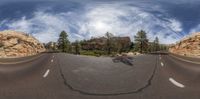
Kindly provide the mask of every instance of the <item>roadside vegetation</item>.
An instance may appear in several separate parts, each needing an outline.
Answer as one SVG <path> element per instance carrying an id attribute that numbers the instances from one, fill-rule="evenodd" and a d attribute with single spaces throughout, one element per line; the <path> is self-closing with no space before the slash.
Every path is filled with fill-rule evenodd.
<path id="1" fill-rule="evenodd" d="M 87 40 L 83 40 L 79 41 L 77 40 L 73 42 L 71 42 L 68 40 L 68 36 L 67 32 L 63 31 L 60 34 L 59 38 L 57 42 L 50 42 L 44 45 L 50 52 L 58 52 L 69 53 L 78 55 L 82 55 L 99 56 L 114 56 L 118 54 L 126 53 L 130 52 L 135 53 L 139 53 L 143 54 L 148 53 L 159 51 L 164 51 L 168 50 L 167 45 L 159 43 L 159 38 L 155 36 L 155 40 L 151 42 L 149 40 L 147 36 L 147 33 L 143 30 L 139 30 L 136 35 L 133 37 L 134 41 L 132 42 L 130 37 L 121 37 L 115 36 L 111 33 L 107 32 L 103 37 L 94 38 L 93 36 L 91 39 Z"/>

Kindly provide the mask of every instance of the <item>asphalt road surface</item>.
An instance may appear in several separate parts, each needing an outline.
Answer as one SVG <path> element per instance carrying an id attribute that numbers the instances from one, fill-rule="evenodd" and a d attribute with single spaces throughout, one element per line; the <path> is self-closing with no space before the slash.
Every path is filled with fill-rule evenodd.
<path id="1" fill-rule="evenodd" d="M 187 58 L 169 54 L 164 53 L 143 55 L 133 57 L 133 64 L 132 66 L 125 64 L 122 62 L 113 62 L 112 58 L 104 57 L 98 57 L 82 56 L 72 55 L 61 53 L 46 53 L 30 57 L 14 59 L 0 59 L 0 99 L 200 99 L 200 59 Z"/>

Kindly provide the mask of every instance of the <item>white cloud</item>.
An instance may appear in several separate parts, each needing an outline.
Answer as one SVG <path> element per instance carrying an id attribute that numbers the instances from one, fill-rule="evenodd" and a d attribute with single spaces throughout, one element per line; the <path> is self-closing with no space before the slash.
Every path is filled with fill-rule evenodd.
<path id="1" fill-rule="evenodd" d="M 182 30 L 182 26 L 180 22 L 174 19 L 169 19 L 169 24 L 168 24 L 171 29 L 172 29 L 176 32 L 181 32 Z"/>
<path id="2" fill-rule="evenodd" d="M 156 36 L 160 37 L 162 43 L 171 43 L 175 42 L 179 39 L 179 35 L 174 33 L 174 31 L 176 32 L 180 32 L 182 31 L 182 27 L 180 22 L 174 19 L 169 18 L 164 21 L 164 20 L 159 19 L 150 13 L 145 12 L 136 7 L 132 7 L 123 5 L 116 4 L 111 6 L 109 5 L 100 5 L 93 8 L 86 13 L 86 18 L 87 20 L 85 24 L 81 27 L 80 32 L 89 33 L 91 37 L 92 36 L 101 36 L 108 31 L 115 34 L 116 35 L 125 36 L 129 36 L 133 38 L 133 37 L 137 32 L 138 31 L 142 29 L 146 30 L 148 33 L 148 35 L 151 40 L 155 38 Z M 160 29 L 157 27 L 161 27 Z"/>
<path id="3" fill-rule="evenodd" d="M 143 29 L 148 32 L 148 37 L 152 40 L 157 36 L 160 38 L 162 43 L 171 43 L 176 42 L 179 38 L 178 34 L 172 32 L 182 32 L 182 27 L 180 22 L 176 20 L 171 18 L 167 18 L 164 20 L 159 19 L 152 14 L 144 11 L 137 7 L 129 6 L 122 3 L 116 3 L 114 4 L 100 4 L 91 6 L 91 5 L 86 6 L 86 11 L 80 15 L 80 12 L 76 12 L 57 13 L 53 13 L 42 11 L 38 11 L 34 12 L 33 17 L 29 19 L 22 17 L 21 19 L 12 21 L 6 24 L 10 30 L 11 29 L 31 33 L 42 42 L 55 41 L 57 40 L 60 31 L 64 30 L 69 33 L 70 40 L 89 38 L 93 36 L 103 36 L 106 32 L 110 32 L 115 35 L 122 36 L 130 36 L 133 40 L 133 36 L 140 30 Z"/>
<path id="4" fill-rule="evenodd" d="M 20 31 L 24 31 L 29 33 L 30 31 L 29 27 L 33 24 L 29 21 L 25 19 L 27 18 L 25 16 L 23 17 L 19 20 L 12 22 L 14 23 L 8 24 L 8 26 L 9 28 Z"/>
<path id="5" fill-rule="evenodd" d="M 39 39 L 39 40 L 43 42 L 47 42 L 53 40 L 51 41 L 56 41 L 58 37 L 58 33 L 63 30 L 69 30 L 68 25 L 63 21 L 63 17 L 60 16 L 62 15 L 57 14 L 53 14 L 41 12 L 35 12 L 33 18 L 29 19 L 26 19 L 26 17 L 23 17 L 22 19 L 15 21 L 12 22 L 7 24 L 8 28 L 13 30 L 22 31 L 28 33 L 32 33 L 32 35 Z"/>

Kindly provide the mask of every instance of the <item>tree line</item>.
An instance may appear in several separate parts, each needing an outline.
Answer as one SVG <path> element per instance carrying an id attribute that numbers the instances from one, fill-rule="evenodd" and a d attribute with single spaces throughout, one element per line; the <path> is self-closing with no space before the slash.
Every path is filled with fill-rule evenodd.
<path id="1" fill-rule="evenodd" d="M 133 46 L 134 51 L 137 51 L 141 53 L 146 53 L 160 51 L 166 51 L 168 50 L 168 46 L 163 44 L 160 44 L 159 42 L 159 38 L 157 37 L 156 36 L 153 42 L 149 42 L 149 39 L 147 37 L 147 33 L 143 30 L 139 30 L 141 31 L 138 31 L 136 35 L 134 37 L 135 42 L 133 44 L 134 48 Z"/>
<path id="2" fill-rule="evenodd" d="M 141 30 L 137 32 L 137 33 L 134 37 L 134 41 L 129 44 L 128 47 L 124 45 L 127 45 L 123 42 L 117 42 L 113 40 L 114 36 L 113 34 L 108 32 L 106 33 L 105 34 L 106 43 L 103 50 L 100 50 L 104 53 L 108 55 L 115 53 L 130 52 L 130 51 L 134 52 L 147 53 L 154 52 L 158 51 L 167 50 L 167 46 L 159 43 L 159 38 L 157 37 L 156 36 L 153 42 L 150 42 L 147 36 L 147 33 L 143 30 Z M 54 51 L 56 50 L 60 52 L 70 53 L 79 54 L 80 54 L 82 50 L 83 50 L 82 45 L 85 41 L 85 40 L 80 41 L 76 40 L 75 42 L 70 42 L 68 38 L 68 34 L 64 31 L 62 31 L 59 36 L 59 38 L 57 42 L 53 44 L 54 45 L 50 48 L 54 50 Z M 49 50 L 49 47 L 48 48 Z"/>

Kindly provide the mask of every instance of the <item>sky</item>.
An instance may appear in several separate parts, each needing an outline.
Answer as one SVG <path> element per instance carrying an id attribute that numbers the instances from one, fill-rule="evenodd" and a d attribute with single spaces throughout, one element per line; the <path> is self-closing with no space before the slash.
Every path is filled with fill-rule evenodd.
<path id="1" fill-rule="evenodd" d="M 152 41 L 157 37 L 159 37 L 161 43 L 165 44 L 169 44 L 174 43 L 178 41 L 182 38 L 192 33 L 199 32 L 200 30 L 200 0 L 0 0 L 0 30 L 12 30 L 19 31 L 31 34 L 35 37 L 40 41 L 44 43 L 51 41 L 57 41 L 58 38 L 61 31 L 65 30 L 68 34 L 70 41 L 89 39 L 92 37 L 99 37 L 103 36 L 107 32 L 113 33 L 116 36 L 130 36 L 131 40 L 134 41 L 134 36 L 141 29 L 146 31 L 148 38 Z"/>

